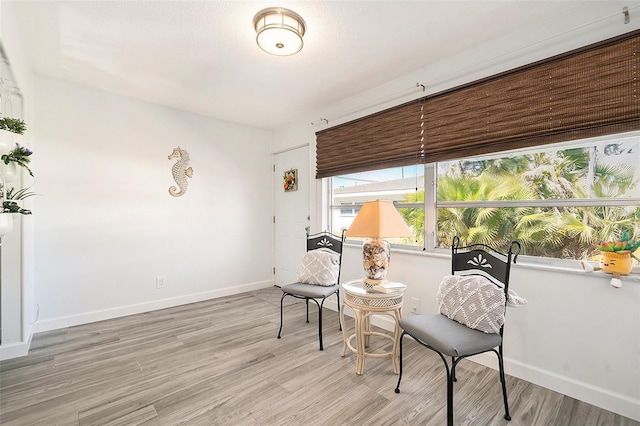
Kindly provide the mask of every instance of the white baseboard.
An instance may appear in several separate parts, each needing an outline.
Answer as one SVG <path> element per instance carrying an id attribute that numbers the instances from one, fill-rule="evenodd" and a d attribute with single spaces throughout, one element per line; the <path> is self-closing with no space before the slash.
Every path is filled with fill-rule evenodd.
<path id="1" fill-rule="evenodd" d="M 168 308 L 176 306 L 208 300 L 266 288 L 273 286 L 273 281 L 270 280 L 219 289 L 198 293 L 186 295 L 112 308 L 73 315 L 37 321 L 33 327 L 33 334 L 37 333 L 110 319 Z"/>
<path id="2" fill-rule="evenodd" d="M 511 359 L 504 357 L 505 373 L 512 376 L 576 399 L 640 422 L 640 400 L 617 393 L 552 372 Z M 497 358 L 494 353 L 485 353 L 467 359 L 497 371 L 498 367 Z M 395 329 L 395 322 L 388 316 L 372 316 L 372 324 L 391 332 Z M 327 300 L 325 305 L 328 309 L 337 310 L 337 303 L 333 300 Z M 350 316 L 348 309 L 345 313 Z"/>
<path id="3" fill-rule="evenodd" d="M 0 361 L 25 356 L 27 356 L 30 345 L 30 340 L 27 342 L 20 342 L 0 345 Z"/>
<path id="4" fill-rule="evenodd" d="M 26 356 L 28 353 L 33 335 L 33 327 L 30 323 L 24 331 L 23 329 L 23 337 L 25 341 L 18 342 L 7 344 L 0 345 L 0 361 L 5 360 Z"/>

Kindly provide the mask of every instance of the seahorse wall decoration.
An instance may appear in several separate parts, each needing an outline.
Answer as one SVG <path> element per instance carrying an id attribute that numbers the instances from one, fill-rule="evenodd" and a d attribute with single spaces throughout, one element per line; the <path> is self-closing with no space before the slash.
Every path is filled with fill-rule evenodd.
<path id="1" fill-rule="evenodd" d="M 177 186 L 172 186 L 169 188 L 169 192 L 172 196 L 177 197 L 184 195 L 186 193 L 188 184 L 187 177 L 191 178 L 193 175 L 193 171 L 192 167 L 188 167 L 189 161 L 189 155 L 187 151 L 180 148 L 181 147 L 176 147 L 168 157 L 168 159 L 179 158 L 172 167 L 172 174 Z"/>

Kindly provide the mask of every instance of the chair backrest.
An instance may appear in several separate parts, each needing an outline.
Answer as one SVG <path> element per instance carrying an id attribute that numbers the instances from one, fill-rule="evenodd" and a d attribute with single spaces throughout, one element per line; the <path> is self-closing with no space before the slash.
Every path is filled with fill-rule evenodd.
<path id="1" fill-rule="evenodd" d="M 452 276 L 459 272 L 463 272 L 466 274 L 475 274 L 485 276 L 495 283 L 499 283 L 504 290 L 506 297 L 508 290 L 511 262 L 516 263 L 516 261 L 521 249 L 519 242 L 513 241 L 509 244 L 507 253 L 502 253 L 494 248 L 484 244 L 474 244 L 467 246 L 461 247 L 459 236 L 454 236 L 452 246 Z"/>
<path id="2" fill-rule="evenodd" d="M 520 244 L 516 241 L 512 241 L 509 245 L 507 254 L 502 253 L 492 247 L 482 244 L 477 244 L 461 247 L 459 237 L 455 235 L 452 245 L 452 275 L 475 275 L 485 277 L 490 284 L 482 284 L 482 282 L 475 282 L 480 286 L 487 285 L 494 286 L 504 292 L 504 305 L 500 308 L 490 303 L 484 307 L 489 309 L 480 316 L 476 315 L 469 319 L 464 315 L 459 319 L 455 319 L 457 309 L 452 313 L 443 312 L 445 315 L 471 328 L 475 328 L 487 332 L 499 332 L 500 336 L 503 336 L 504 322 L 509 296 L 508 288 L 511 263 L 515 263 L 520 250 Z M 484 300 L 493 301 L 492 292 L 483 291 L 478 293 L 479 288 L 472 290 L 468 297 L 458 298 L 459 303 L 463 308 L 461 312 L 465 312 L 464 306 L 474 301 L 473 293 L 477 293 Z M 441 297 L 440 291 L 446 291 L 441 288 L 437 297 Z M 474 324 L 480 321 L 484 322 L 481 324 Z M 488 328 L 484 327 L 488 324 Z"/>
<path id="3" fill-rule="evenodd" d="M 325 231 L 310 235 L 307 228 L 307 251 L 318 250 L 322 250 L 334 252 L 338 255 L 339 262 L 337 283 L 340 283 L 341 264 L 343 247 L 344 243 L 346 230 L 343 230 L 340 236 L 332 234 L 331 232 Z"/>

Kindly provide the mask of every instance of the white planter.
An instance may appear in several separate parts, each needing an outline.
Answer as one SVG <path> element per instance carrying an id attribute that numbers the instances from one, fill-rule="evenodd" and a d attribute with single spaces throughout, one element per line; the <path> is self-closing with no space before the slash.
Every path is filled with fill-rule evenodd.
<path id="1" fill-rule="evenodd" d="M 15 133 L 0 129 L 0 154 L 5 154 L 12 150 L 16 147 L 16 143 L 22 145 L 22 141 L 23 135 Z"/>
<path id="2" fill-rule="evenodd" d="M 22 140 L 22 135 L 21 135 L 4 130 L 0 130 L 0 155 L 7 154 L 16 147 L 16 144 L 21 144 Z M 5 183 L 9 184 L 15 181 L 19 176 L 20 171 L 16 163 L 11 162 L 7 165 L 2 161 L 0 161 L 0 172 Z"/>
<path id="3" fill-rule="evenodd" d="M 0 237 L 2 237 L 10 233 L 13 228 L 14 213 L 0 213 Z"/>
<path id="4" fill-rule="evenodd" d="M 0 184 L 3 178 L 5 184 L 9 184 L 14 182 L 19 175 L 18 165 L 14 162 L 10 162 L 9 164 L 6 164 L 2 161 L 0 161 L 0 174 L 2 175 L 2 179 L 0 179 Z"/>

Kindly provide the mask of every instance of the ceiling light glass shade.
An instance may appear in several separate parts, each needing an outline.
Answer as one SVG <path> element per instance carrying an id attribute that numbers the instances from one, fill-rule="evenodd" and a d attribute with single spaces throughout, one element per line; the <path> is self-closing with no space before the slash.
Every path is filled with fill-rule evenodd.
<path id="1" fill-rule="evenodd" d="M 254 27 L 257 33 L 256 40 L 259 47 L 266 52 L 274 55 L 285 56 L 292 55 L 300 51 L 303 46 L 303 37 L 306 27 L 304 20 L 299 15 L 292 11 L 284 8 L 267 8 L 257 13 L 254 18 Z"/>

